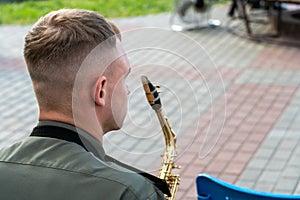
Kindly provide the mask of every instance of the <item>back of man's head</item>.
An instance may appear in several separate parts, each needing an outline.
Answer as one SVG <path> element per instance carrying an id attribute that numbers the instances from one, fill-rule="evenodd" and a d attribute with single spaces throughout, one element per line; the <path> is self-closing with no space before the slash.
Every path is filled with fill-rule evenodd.
<path id="1" fill-rule="evenodd" d="M 95 12 L 85 10 L 71 9 L 64 9 L 62 10 L 54 11 L 41 18 L 33 27 L 26 36 L 25 40 L 24 55 L 33 84 L 36 95 L 40 108 L 46 111 L 59 111 L 69 115 L 71 112 L 71 106 L 72 90 L 76 74 L 81 64 L 87 55 L 99 44 L 109 38 L 114 38 L 113 43 L 115 42 L 115 35 L 119 34 L 119 30 L 112 24 L 105 20 L 102 16 Z"/>

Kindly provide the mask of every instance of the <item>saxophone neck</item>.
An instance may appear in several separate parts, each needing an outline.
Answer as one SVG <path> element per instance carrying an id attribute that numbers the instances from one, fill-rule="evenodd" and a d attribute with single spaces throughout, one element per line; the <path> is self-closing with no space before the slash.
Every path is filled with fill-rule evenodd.
<path id="1" fill-rule="evenodd" d="M 169 123 L 167 118 L 164 114 L 162 110 L 162 108 L 161 108 L 157 110 L 156 109 L 156 113 L 158 117 L 162 130 L 164 135 L 166 146 L 166 152 L 169 152 L 169 155 L 171 155 L 175 157 L 177 156 L 176 137 L 176 135 L 172 129 Z"/>

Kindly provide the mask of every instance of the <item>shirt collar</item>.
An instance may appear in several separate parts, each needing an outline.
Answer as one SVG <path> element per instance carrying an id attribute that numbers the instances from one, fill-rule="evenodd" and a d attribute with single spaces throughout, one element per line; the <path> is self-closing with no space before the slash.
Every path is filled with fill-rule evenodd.
<path id="1" fill-rule="evenodd" d="M 70 130 L 78 134 L 78 135 L 84 146 L 88 151 L 92 153 L 97 157 L 102 160 L 105 160 L 105 152 L 101 143 L 88 133 L 82 129 L 73 125 L 62 122 L 54 121 L 50 120 L 46 120 L 44 121 L 39 121 L 38 126 L 54 126 Z"/>

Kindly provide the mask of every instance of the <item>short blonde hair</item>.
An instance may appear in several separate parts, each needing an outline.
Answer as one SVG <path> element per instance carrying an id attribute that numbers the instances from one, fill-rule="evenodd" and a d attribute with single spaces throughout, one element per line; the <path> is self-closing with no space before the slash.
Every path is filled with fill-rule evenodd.
<path id="1" fill-rule="evenodd" d="M 39 105 L 48 110 L 57 109 L 61 109 L 60 107 L 66 107 L 66 105 L 61 105 L 62 100 L 71 101 L 72 89 L 76 73 L 84 59 L 92 49 L 102 42 L 113 37 L 112 45 L 115 45 L 116 34 L 121 40 L 119 30 L 113 23 L 109 22 L 102 16 L 96 12 L 76 9 L 64 9 L 51 12 L 40 19 L 27 34 L 25 38 L 24 55 L 28 70 L 33 83 L 34 88 Z M 70 106 L 69 106 L 65 112 L 70 112 Z M 61 89 L 63 86 L 65 92 L 62 93 Z"/>

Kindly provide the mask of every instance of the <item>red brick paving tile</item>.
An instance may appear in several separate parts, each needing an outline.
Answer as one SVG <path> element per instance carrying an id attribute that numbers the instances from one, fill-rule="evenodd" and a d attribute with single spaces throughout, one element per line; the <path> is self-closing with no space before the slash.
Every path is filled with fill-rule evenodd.
<path id="1" fill-rule="evenodd" d="M 181 178 L 180 181 L 180 188 L 179 186 L 178 190 L 183 191 L 185 191 L 191 188 L 192 184 L 195 182 L 195 178 Z"/>
<path id="2" fill-rule="evenodd" d="M 227 123 L 224 125 L 228 126 L 226 125 L 236 127 L 240 125 L 242 123 L 243 119 L 244 118 L 231 117 L 233 118 L 231 118 L 227 121 L 225 122 Z"/>
<path id="3" fill-rule="evenodd" d="M 190 152 L 189 153 L 197 155 L 199 152 L 199 147 L 192 145 L 188 145 L 183 148 L 177 148 L 179 155 L 178 160 L 182 155 L 182 157 L 186 156 L 184 155 L 186 152 Z"/>
<path id="4" fill-rule="evenodd" d="M 279 94 L 284 95 L 290 95 L 294 93 L 297 89 L 297 87 L 284 87 L 281 91 L 281 93 Z"/>
<path id="5" fill-rule="evenodd" d="M 256 105 L 258 103 L 260 96 L 252 96 L 251 94 L 251 99 L 249 96 L 244 102 L 244 104 Z"/>
<path id="6" fill-rule="evenodd" d="M 204 173 L 209 174 L 216 177 L 217 176 L 221 173 L 222 172 L 220 172 L 216 170 L 208 169 L 203 170 L 201 173 Z"/>
<path id="7" fill-rule="evenodd" d="M 273 124 L 261 124 L 261 121 L 259 121 L 255 127 L 254 127 L 252 131 L 255 133 L 259 134 L 260 133 L 264 134 L 265 133 L 270 132 L 268 131 L 272 128 Z"/>
<path id="8" fill-rule="evenodd" d="M 248 112 L 252 110 L 254 108 L 254 104 L 247 104 L 245 103 L 239 107 L 238 112 L 248 113 L 246 114 L 249 115 Z"/>
<path id="9" fill-rule="evenodd" d="M 201 145 L 203 144 L 199 145 L 197 144 L 199 143 L 195 143 L 193 144 L 189 147 L 188 148 L 188 152 L 193 153 L 197 154 L 195 155 L 198 156 L 198 154 L 201 150 Z"/>
<path id="10" fill-rule="evenodd" d="M 248 137 L 249 134 L 250 136 L 250 130 L 249 132 L 245 132 L 237 131 L 236 134 L 231 137 L 230 142 L 228 142 L 228 144 L 231 144 L 232 141 L 232 143 L 235 142 L 240 142 L 242 144 Z"/>
<path id="11" fill-rule="evenodd" d="M 252 157 L 254 153 L 252 152 L 237 152 L 234 157 L 231 161 L 234 162 L 239 163 L 237 162 L 247 163 Z"/>
<path id="12" fill-rule="evenodd" d="M 214 177 L 218 177 L 220 174 L 221 173 L 212 172 L 208 175 L 210 175 Z M 207 172 L 206 171 L 202 172 L 207 174 Z"/>
<path id="13" fill-rule="evenodd" d="M 216 173 L 218 174 L 223 171 L 223 170 L 226 166 L 228 163 L 228 161 L 223 161 L 213 160 L 213 161 L 209 163 L 207 167 L 205 168 L 205 172 L 208 173 Z"/>
<path id="14" fill-rule="evenodd" d="M 225 135 L 227 134 L 224 134 L 220 135 L 219 139 L 218 139 L 214 149 L 216 148 L 217 151 L 217 147 L 219 149 L 223 146 L 225 145 L 229 138 L 230 138 L 231 134 L 229 135 L 230 134 Z"/>
<path id="15" fill-rule="evenodd" d="M 259 147 L 260 143 L 247 142 L 242 145 L 241 146 L 240 151 L 243 152 L 253 152 L 253 150 L 257 149 Z"/>
<path id="16" fill-rule="evenodd" d="M 274 110 L 270 108 L 265 115 L 265 117 L 270 119 L 273 118 L 274 120 L 274 121 L 280 116 L 281 112 L 280 110 Z"/>
<path id="17" fill-rule="evenodd" d="M 177 200 L 181 200 L 185 199 L 184 196 L 186 192 L 187 191 L 181 190 L 180 184 L 179 186 L 176 194 L 176 198 Z"/>
<path id="18" fill-rule="evenodd" d="M 195 166 L 200 169 L 200 168 L 202 169 L 206 167 L 211 161 L 212 163 L 212 159 L 213 160 L 215 156 L 210 154 L 209 153 L 206 157 L 202 158 L 197 157 L 194 161 L 193 164 Z"/>
<path id="19" fill-rule="evenodd" d="M 241 112 L 240 109 L 238 110 L 234 113 L 234 116 L 240 118 L 244 119 L 248 114 L 247 112 Z"/>
<path id="20" fill-rule="evenodd" d="M 188 153 L 183 154 L 181 157 L 180 156 L 178 160 L 176 160 L 176 161 L 178 165 L 182 165 L 184 166 L 189 164 L 194 160 L 197 155 L 194 153 L 192 153 L 192 154 L 188 152 Z"/>
<path id="21" fill-rule="evenodd" d="M 244 169 L 244 168 L 246 164 L 245 162 L 232 162 L 228 164 L 226 168 L 223 172 L 224 173 L 231 174 L 239 176 Z"/>
<path id="22" fill-rule="evenodd" d="M 264 103 L 269 104 L 275 100 L 277 96 L 276 94 L 271 94 L 271 95 L 267 92 L 266 91 L 266 95 L 262 96 L 260 100 L 259 104 Z"/>
<path id="23" fill-rule="evenodd" d="M 231 160 L 234 155 L 234 152 L 232 151 L 226 151 L 224 150 L 220 152 L 216 155 L 215 160 L 222 161 L 226 161 Z"/>
<path id="24" fill-rule="evenodd" d="M 276 101 L 279 107 L 280 106 L 285 106 L 287 102 L 290 98 L 290 95 L 286 94 L 284 95 L 278 95 L 276 99 Z"/>
<path id="25" fill-rule="evenodd" d="M 229 115 L 235 111 L 238 107 L 240 105 L 236 104 L 228 104 L 230 105 L 226 105 L 226 111 L 228 115 Z"/>
<path id="26" fill-rule="evenodd" d="M 259 119 L 249 115 L 244 121 L 244 124 L 252 125 L 255 126 L 259 120 Z"/>
<path id="27" fill-rule="evenodd" d="M 194 134 L 196 133 L 191 133 L 193 134 L 188 134 L 177 138 L 177 148 L 179 153 L 181 154 L 183 153 L 188 149 L 190 153 L 194 152 L 194 153 L 199 151 L 200 150 L 196 149 L 198 147 L 194 145 L 195 140 L 194 142 L 196 136 Z"/>
<path id="28" fill-rule="evenodd" d="M 0 62 L 0 70 L 4 70 L 2 69 L 8 70 L 6 69 L 13 70 L 11 69 L 16 70 L 26 70 L 27 68 L 26 69 L 26 64 L 24 60 L 25 59 L 15 58 L 5 58 L 1 57 Z"/>
<path id="29" fill-rule="evenodd" d="M 228 142 L 224 145 L 223 150 L 228 151 L 236 151 L 240 148 L 241 144 L 241 142 L 239 141 L 232 141 Z"/>
<path id="30" fill-rule="evenodd" d="M 272 94 L 268 93 L 260 99 L 262 100 L 260 101 L 268 102 L 272 102 L 277 98 L 277 94 Z"/>
<path id="31" fill-rule="evenodd" d="M 221 137 L 230 136 L 236 131 L 237 127 L 234 127 L 226 126 L 226 124 L 222 130 Z"/>
<path id="32" fill-rule="evenodd" d="M 197 194 L 196 183 L 194 182 L 192 186 L 187 192 L 186 195 L 185 195 L 183 200 L 190 200 L 194 199 L 193 200 L 197 199 Z"/>
<path id="33" fill-rule="evenodd" d="M 277 85 L 270 87 L 268 90 L 268 94 L 272 94 L 272 93 L 276 94 L 280 94 L 281 90 L 282 92 L 283 86 L 275 86 Z"/>
<path id="34" fill-rule="evenodd" d="M 265 50 L 264 51 L 253 63 L 251 63 L 250 67 L 255 68 L 269 69 L 284 70 L 299 70 L 298 65 L 299 67 L 300 59 L 300 50 L 296 48 L 285 49 L 284 52 L 280 50 L 282 49 L 280 48 L 272 47 Z"/>
<path id="35" fill-rule="evenodd" d="M 259 122 L 260 124 L 273 125 L 274 123 L 274 122 L 278 117 L 279 116 L 274 116 L 270 117 L 265 115 L 262 119 L 261 118 Z"/>
<path id="36" fill-rule="evenodd" d="M 222 68 L 217 70 L 221 73 L 220 74 L 216 74 L 216 69 L 209 67 L 201 67 L 201 71 L 203 78 L 201 76 L 201 79 L 205 79 L 205 81 L 213 81 L 220 82 L 220 78 L 222 78 L 223 82 L 231 82 L 245 69 L 237 68 Z M 178 75 L 173 73 L 181 72 L 181 74 L 186 78 L 184 79 L 193 80 L 199 80 L 200 76 L 199 74 L 195 73 L 195 69 L 188 66 L 187 67 L 183 66 L 171 66 L 174 70 L 172 74 L 171 70 L 169 74 L 162 74 L 167 77 L 176 76 Z"/>
<path id="37" fill-rule="evenodd" d="M 227 99 L 233 104 L 239 103 L 243 102 L 248 95 L 249 95 L 250 91 L 248 92 L 239 92 L 239 94 L 237 95 L 231 95 L 230 98 Z"/>
<path id="38" fill-rule="evenodd" d="M 277 112 L 282 113 L 285 107 L 286 106 L 279 106 L 275 105 L 274 107 L 273 104 L 270 108 L 270 110 L 274 111 L 272 112 Z"/>
<path id="39" fill-rule="evenodd" d="M 236 85 L 236 90 L 241 90 L 238 92 L 242 93 L 247 91 L 248 90 L 250 92 L 254 90 L 257 86 L 257 84 L 247 83 L 243 84 Z"/>
<path id="40" fill-rule="evenodd" d="M 250 124 L 252 123 L 245 123 L 245 121 L 241 122 L 243 123 L 243 125 L 239 127 L 238 126 L 237 132 L 242 133 L 248 133 L 252 131 L 255 125 L 254 123 Z"/>
<path id="41" fill-rule="evenodd" d="M 260 143 L 265 137 L 265 135 L 263 134 L 250 134 L 247 139 L 248 142 L 256 143 Z"/>
<path id="42" fill-rule="evenodd" d="M 179 174 L 184 178 L 194 178 L 197 174 L 201 173 L 204 168 L 198 167 L 198 166 L 191 163 L 191 164 L 183 166 L 186 168 L 179 171 L 181 172 Z"/>
<path id="43" fill-rule="evenodd" d="M 261 100 L 259 99 L 258 98 L 266 94 L 266 90 L 268 89 L 261 87 L 257 90 L 254 90 L 251 94 L 252 98 L 255 98 L 257 100 Z"/>
<path id="44" fill-rule="evenodd" d="M 264 115 L 266 111 L 262 110 L 254 110 L 250 115 L 250 117 L 258 119 L 261 119 L 263 115 Z"/>
<path id="45" fill-rule="evenodd" d="M 207 163 L 210 163 L 212 159 L 210 161 L 202 159 L 197 159 L 199 160 L 195 160 L 191 165 L 191 168 L 194 168 L 194 172 L 195 170 L 197 174 L 202 172 L 204 171 L 206 166 L 207 166 Z M 196 176 L 195 175 L 194 173 L 192 177 Z M 186 170 L 186 173 L 188 173 L 188 170 Z"/>

